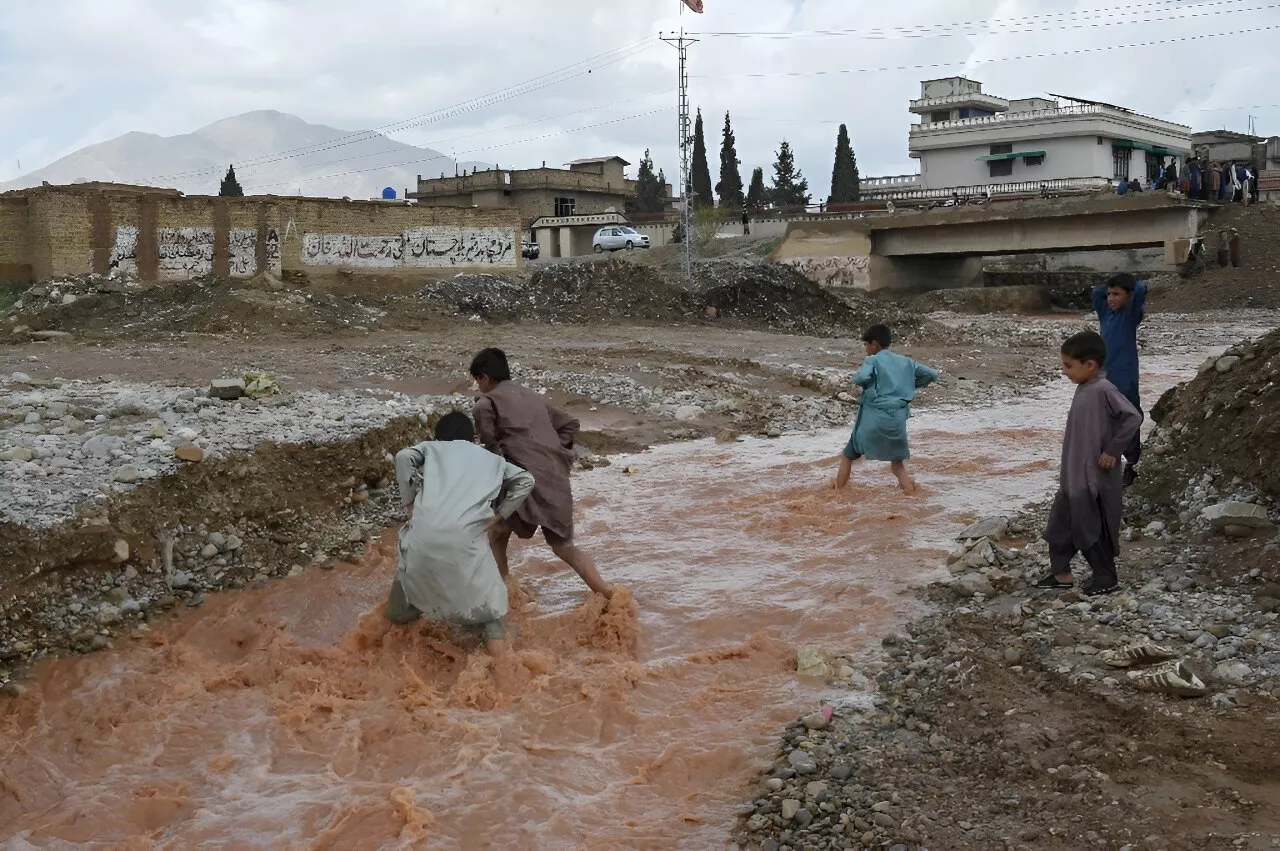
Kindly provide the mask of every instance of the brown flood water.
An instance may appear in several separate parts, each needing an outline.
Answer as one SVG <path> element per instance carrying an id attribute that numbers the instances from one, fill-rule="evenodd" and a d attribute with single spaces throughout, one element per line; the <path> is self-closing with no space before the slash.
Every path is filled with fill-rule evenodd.
<path id="1" fill-rule="evenodd" d="M 522 550 L 510 624 L 517 653 L 495 666 L 474 644 L 429 624 L 392 628 L 379 613 L 395 564 L 390 534 L 362 562 L 276 581 L 262 589 L 225 593 L 93 656 L 46 662 L 26 696 L 0 705 L 0 848 L 239 849 L 530 848 L 534 849 L 720 848 L 754 773 L 771 758 L 779 729 L 799 713 L 851 695 L 795 675 L 794 650 L 805 643 L 864 655 L 915 607 L 905 588 L 933 576 L 948 540 L 963 523 L 1039 496 L 1051 487 L 1070 388 L 1062 382 L 1021 403 L 978 410 L 932 410 L 913 419 L 912 438 L 921 496 L 900 496 L 884 464 L 858 467 L 852 492 L 839 497 L 823 489 L 845 432 L 723 445 L 704 443 L 664 446 L 577 478 L 581 542 L 593 551 L 606 577 L 627 587 L 606 610 L 542 545 Z M 1154 395 L 1169 381 L 1147 383 Z"/>

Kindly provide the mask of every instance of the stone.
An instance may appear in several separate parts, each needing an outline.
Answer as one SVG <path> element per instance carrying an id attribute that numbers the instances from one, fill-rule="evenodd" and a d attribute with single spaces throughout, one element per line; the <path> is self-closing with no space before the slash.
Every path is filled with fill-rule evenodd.
<path id="1" fill-rule="evenodd" d="M 1205 507 L 1200 514 L 1215 529 L 1220 530 L 1229 525 L 1257 527 L 1263 527 L 1271 524 L 1265 509 L 1256 504 L 1232 501 L 1228 501 Z"/>
<path id="2" fill-rule="evenodd" d="M 956 579 L 953 586 L 957 595 L 966 598 L 981 595 L 989 598 L 995 596 L 995 589 L 983 574 L 971 572 L 963 575 Z"/>
<path id="3" fill-rule="evenodd" d="M 1251 537 L 1258 531 L 1257 527 L 1247 525 L 1235 524 L 1228 524 L 1220 528 L 1221 533 L 1227 537 L 1240 538 L 1246 538 Z"/>
<path id="4" fill-rule="evenodd" d="M 1226 355 L 1217 359 L 1214 365 L 1214 367 L 1218 373 L 1226 373 L 1235 367 L 1241 361 L 1240 357 L 1232 355 Z"/>
<path id="5" fill-rule="evenodd" d="M 169 579 L 169 584 L 171 588 L 179 590 L 189 588 L 192 583 L 192 576 L 188 573 L 184 571 L 176 571 Z"/>
<path id="6" fill-rule="evenodd" d="M 1166 524 L 1159 521 L 1151 521 L 1143 530 L 1145 535 L 1153 537 L 1162 534 L 1166 529 Z"/>
<path id="7" fill-rule="evenodd" d="M 239 399 L 246 394 L 246 386 L 243 378 L 224 378 L 211 381 L 208 393 L 209 397 L 227 401 Z"/>
<path id="8" fill-rule="evenodd" d="M 23 447 L 15 447 L 0 452 L 0 461 L 8 461 L 29 462 L 35 457 L 33 450 Z"/>
<path id="9" fill-rule="evenodd" d="M 801 808 L 802 802 L 795 799 L 784 799 L 781 803 L 781 815 L 783 819 L 788 821 L 793 820 Z"/>
<path id="10" fill-rule="evenodd" d="M 773 777 L 765 780 L 765 785 L 766 789 L 772 792 L 778 792 L 782 790 L 785 784 L 781 778 Z"/>
<path id="11" fill-rule="evenodd" d="M 128 615 L 140 613 L 142 607 L 139 601 L 130 598 L 122 601 L 119 607 L 121 615 Z"/>
<path id="12" fill-rule="evenodd" d="M 673 414 L 674 418 L 679 421 L 687 421 L 695 419 L 703 415 L 704 411 L 701 407 L 694 405 L 685 405 L 675 408 Z"/>
<path id="13" fill-rule="evenodd" d="M 830 725 L 830 715 L 826 712 L 820 711 L 804 716 L 802 722 L 806 729 L 813 731 L 819 731 L 826 730 Z"/>
<path id="14" fill-rule="evenodd" d="M 805 795 L 816 798 L 826 794 L 828 787 L 825 782 L 820 780 L 808 783 L 805 788 Z"/>
<path id="15" fill-rule="evenodd" d="M 207 543 L 214 546 L 218 552 L 222 552 L 226 547 L 226 537 L 223 533 L 216 532 L 210 532 L 207 537 Z"/>
<path id="16" fill-rule="evenodd" d="M 123 563 L 129 560 L 130 552 L 130 546 L 127 540 L 123 539 L 118 539 L 114 544 L 113 551 L 114 560 L 118 563 Z"/>
<path id="17" fill-rule="evenodd" d="M 796 812 L 794 819 L 801 828 L 806 827 L 812 823 L 814 819 L 814 817 L 808 808 L 801 808 Z"/>
<path id="18" fill-rule="evenodd" d="M 235 552 L 241 549 L 243 545 L 243 543 L 240 538 L 234 535 L 227 535 L 225 539 L 225 552 Z"/>
<path id="19" fill-rule="evenodd" d="M 843 781 L 852 776 L 852 767 L 845 763 L 837 763 L 831 767 L 828 773 L 831 778 L 837 781 Z"/>
<path id="20" fill-rule="evenodd" d="M 1000 539 L 1005 537 L 1008 531 L 1008 519 L 1004 517 L 989 517 L 978 521 L 970 525 L 957 536 L 957 540 L 975 540 L 983 538 L 994 539 Z"/>
<path id="21" fill-rule="evenodd" d="M 1215 667 L 1213 676 L 1217 680 L 1238 686 L 1244 685 L 1253 673 L 1251 667 L 1242 661 L 1229 659 L 1221 662 Z"/>
<path id="22" fill-rule="evenodd" d="M 137 468 L 131 465 L 126 465 L 119 468 L 113 476 L 113 480 L 120 483 L 131 484 L 136 483 L 142 479 L 142 474 Z"/>
<path id="23" fill-rule="evenodd" d="M 198 463 L 203 460 L 205 452 L 202 448 L 192 443 L 184 442 L 177 447 L 174 451 L 177 458 L 183 462 L 192 463 Z"/>
<path id="24" fill-rule="evenodd" d="M 788 755 L 787 762 L 799 775 L 814 774 L 817 770 L 816 762 L 810 754 L 803 750 L 792 750 Z"/>
<path id="25" fill-rule="evenodd" d="M 896 829 L 898 825 L 897 821 L 887 814 L 880 812 L 876 812 L 872 814 L 871 819 L 873 823 L 881 827 L 891 829 Z"/>
<path id="26" fill-rule="evenodd" d="M 817 646 L 807 645 L 797 649 L 797 671 L 800 675 L 823 677 L 830 676 L 831 668 L 828 662 L 828 655 L 825 650 Z"/>
<path id="27" fill-rule="evenodd" d="M 218 548 L 214 544 L 210 543 L 204 546 L 200 551 L 200 555 L 202 558 L 207 560 L 215 558 L 219 552 Z"/>

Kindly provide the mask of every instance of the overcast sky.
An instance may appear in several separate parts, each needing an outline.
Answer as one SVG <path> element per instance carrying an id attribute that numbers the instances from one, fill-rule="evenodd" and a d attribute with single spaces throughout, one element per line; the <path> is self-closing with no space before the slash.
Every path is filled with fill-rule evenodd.
<path id="1" fill-rule="evenodd" d="M 0 181 L 31 171 L 85 145 L 137 130 L 169 135 L 189 132 L 217 119 L 256 109 L 279 109 L 313 122 L 354 130 L 385 126 L 421 116 L 432 119 L 394 134 L 402 141 L 508 167 L 527 167 L 616 152 L 635 163 L 646 146 L 671 179 L 678 173 L 675 146 L 676 51 L 656 38 L 682 25 L 701 34 L 690 52 L 691 102 L 705 114 L 713 183 L 725 110 L 732 113 L 745 182 L 754 166 L 770 167 L 779 139 L 789 139 L 816 196 L 826 196 L 837 124 L 847 121 L 864 176 L 915 172 L 906 150 L 909 98 L 918 97 L 920 79 L 964 74 L 984 82 L 986 91 L 1006 98 L 1061 93 L 1111 102 L 1199 128 L 1245 129 L 1252 113 L 1261 135 L 1279 134 L 1280 4 L 1259 0 L 921 0 L 705 0 L 706 14 L 677 16 L 678 0 L 363 0 L 200 0 L 0 0 Z M 445 119 L 430 114 L 466 102 L 469 110 Z M 779 37 L 729 37 L 726 32 L 779 32 Z M 488 97 L 532 80 L 520 96 Z"/>

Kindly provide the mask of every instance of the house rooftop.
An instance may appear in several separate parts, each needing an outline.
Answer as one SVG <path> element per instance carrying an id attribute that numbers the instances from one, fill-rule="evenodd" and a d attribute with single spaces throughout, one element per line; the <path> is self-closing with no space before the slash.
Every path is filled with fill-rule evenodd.
<path id="1" fill-rule="evenodd" d="M 615 160 L 621 162 L 625 167 L 631 164 L 620 156 L 610 156 L 586 158 L 574 160 L 565 164 L 569 166 L 605 163 Z"/>

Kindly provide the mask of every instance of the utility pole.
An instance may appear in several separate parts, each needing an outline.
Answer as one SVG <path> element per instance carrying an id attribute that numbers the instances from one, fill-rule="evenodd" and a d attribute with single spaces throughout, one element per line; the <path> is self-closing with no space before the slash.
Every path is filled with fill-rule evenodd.
<path id="1" fill-rule="evenodd" d="M 687 63 L 688 47 L 698 41 L 686 36 L 682 26 L 677 36 L 661 36 L 662 40 L 674 46 L 678 52 L 678 146 L 680 158 L 680 175 L 683 206 L 681 217 L 683 236 L 682 269 L 685 279 L 691 279 L 692 253 L 692 200 L 690 166 L 691 147 L 693 143 L 689 104 Z M 682 1 L 681 11 L 685 7 Z"/>

